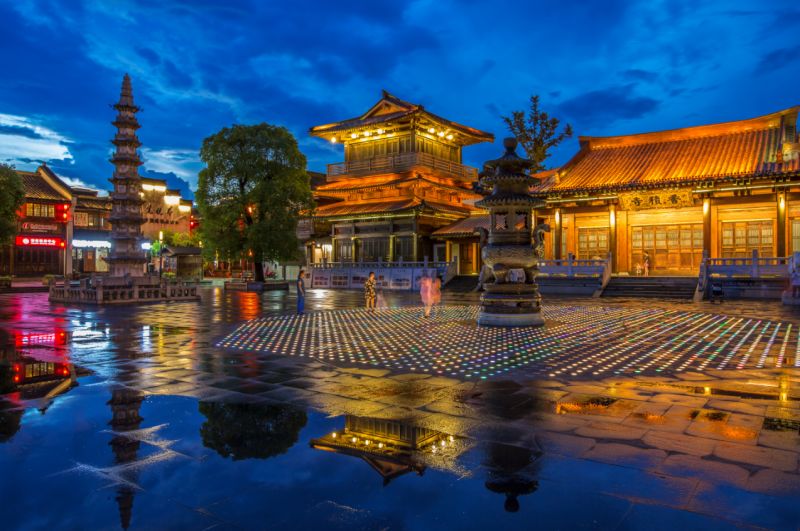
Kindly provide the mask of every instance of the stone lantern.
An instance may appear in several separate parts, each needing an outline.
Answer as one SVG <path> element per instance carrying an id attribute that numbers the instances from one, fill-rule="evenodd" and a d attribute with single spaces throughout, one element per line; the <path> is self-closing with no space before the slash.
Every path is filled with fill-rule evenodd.
<path id="1" fill-rule="evenodd" d="M 486 162 L 481 182 L 484 187 L 493 189 L 491 194 L 475 204 L 489 211 L 490 225 L 482 251 L 484 292 L 481 298 L 481 308 L 477 321 L 479 325 L 494 326 L 540 326 L 545 323 L 541 315 L 541 300 L 535 280 L 538 269 L 538 258 L 534 250 L 532 238 L 532 209 L 544 206 L 543 202 L 532 197 L 528 190 L 534 182 L 528 171 L 535 163 L 516 155 L 517 140 L 513 138 L 507 138 L 503 141 L 506 152 L 501 158 Z"/>

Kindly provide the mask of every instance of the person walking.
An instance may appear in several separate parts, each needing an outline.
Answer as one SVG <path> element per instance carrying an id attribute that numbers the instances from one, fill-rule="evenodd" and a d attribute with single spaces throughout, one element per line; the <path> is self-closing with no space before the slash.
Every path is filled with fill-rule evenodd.
<path id="1" fill-rule="evenodd" d="M 305 275 L 305 271 L 301 269 L 299 272 L 296 284 L 297 292 L 297 315 L 304 315 L 305 289 L 305 284 L 304 279 Z"/>
<path id="2" fill-rule="evenodd" d="M 432 279 L 428 275 L 427 270 L 420 279 L 420 294 L 423 306 L 424 316 L 426 318 L 430 317 L 432 302 L 432 296 L 433 286 Z"/>
<path id="3" fill-rule="evenodd" d="M 371 312 L 375 312 L 377 294 L 376 293 L 376 286 L 375 273 L 370 271 L 368 278 L 364 284 L 364 291 L 366 308 Z"/>
<path id="4" fill-rule="evenodd" d="M 433 308 L 435 308 L 438 315 L 438 313 L 440 308 L 442 293 L 441 294 L 442 284 L 442 280 L 440 275 L 436 274 L 434 275 L 432 282 L 431 299 Z"/>
<path id="5" fill-rule="evenodd" d="M 650 261 L 650 257 L 649 253 L 646 251 L 644 252 L 643 263 L 643 268 L 644 276 L 647 277 L 649 276 L 650 268 L 651 264 Z"/>

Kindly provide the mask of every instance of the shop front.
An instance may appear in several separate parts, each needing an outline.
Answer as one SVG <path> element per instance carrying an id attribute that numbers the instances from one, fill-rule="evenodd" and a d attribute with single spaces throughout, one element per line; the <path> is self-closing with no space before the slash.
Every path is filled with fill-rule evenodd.
<path id="1" fill-rule="evenodd" d="M 96 231 L 80 231 L 76 229 L 72 244 L 72 263 L 73 271 L 77 274 L 103 273 L 108 271 L 108 266 L 105 260 L 111 248 L 111 242 L 108 233 L 99 233 Z"/>

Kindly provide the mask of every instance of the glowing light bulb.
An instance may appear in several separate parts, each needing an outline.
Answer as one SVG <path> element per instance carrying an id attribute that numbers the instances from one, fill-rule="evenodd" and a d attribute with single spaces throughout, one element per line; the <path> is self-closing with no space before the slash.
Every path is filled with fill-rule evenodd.
<path id="1" fill-rule="evenodd" d="M 334 440 L 337 436 L 337 432 L 333 432 L 332 434 L 332 438 L 334 438 Z"/>
<path id="2" fill-rule="evenodd" d="M 356 133 L 351 133 L 350 137 L 354 139 L 358 137 L 358 134 Z"/>
<path id="3" fill-rule="evenodd" d="M 436 133 L 435 132 L 435 128 L 432 127 L 428 129 L 428 132 L 432 134 Z"/>
<path id="4" fill-rule="evenodd" d="M 335 143 L 337 142 L 337 138 L 335 137 L 336 136 L 332 137 L 330 141 L 332 142 L 330 143 Z"/>
<path id="5" fill-rule="evenodd" d="M 446 137 L 447 140 L 453 140 L 453 138 L 454 138 L 452 134 L 448 134 Z"/>
<path id="6" fill-rule="evenodd" d="M 442 131 L 440 131 L 436 134 L 440 137 L 444 137 L 445 135 L 446 134 Z"/>

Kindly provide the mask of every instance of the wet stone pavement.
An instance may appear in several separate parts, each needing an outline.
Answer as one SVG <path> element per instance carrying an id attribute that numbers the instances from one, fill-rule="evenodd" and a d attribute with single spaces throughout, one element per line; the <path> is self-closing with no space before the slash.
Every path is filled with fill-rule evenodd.
<path id="1" fill-rule="evenodd" d="M 4 529 L 450 529 L 522 528 L 569 529 L 797 529 L 800 525 L 800 315 L 775 303 L 696 304 L 669 300 L 571 299 L 547 298 L 545 331 L 503 331 L 474 328 L 475 295 L 445 295 L 445 305 L 430 320 L 422 320 L 411 295 L 389 295 L 390 309 L 372 316 L 360 310 L 361 292 L 309 291 L 306 317 L 294 318 L 292 293 L 229 293 L 207 288 L 200 303 L 157 304 L 132 308 L 81 308 L 48 304 L 45 294 L 0 295 L 0 525 Z"/>

